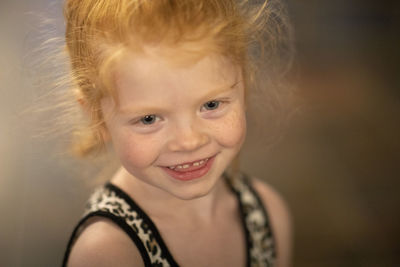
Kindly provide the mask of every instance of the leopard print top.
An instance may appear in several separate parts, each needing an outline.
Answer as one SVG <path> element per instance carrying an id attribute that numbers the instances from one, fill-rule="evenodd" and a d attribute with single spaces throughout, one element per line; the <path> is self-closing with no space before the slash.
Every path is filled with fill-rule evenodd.
<path id="1" fill-rule="evenodd" d="M 109 218 L 126 232 L 139 250 L 146 267 L 147 266 L 158 266 L 162 267 L 173 266 L 179 266 L 169 251 L 155 225 L 142 209 L 125 193 L 121 189 L 108 182 L 106 185 L 96 190 L 89 200 L 86 209 L 84 216 L 75 228 L 69 241 L 63 262 L 63 266 L 67 265 L 68 258 L 73 244 L 82 228 L 81 226 L 90 218 L 96 216 Z M 275 243 L 271 229 L 269 219 L 265 209 L 258 195 L 251 185 L 250 179 L 243 174 L 240 174 L 233 177 L 224 176 L 230 188 L 237 197 L 244 231 L 246 236 L 247 245 L 247 267 L 273 266 L 276 258 L 276 252 Z"/>

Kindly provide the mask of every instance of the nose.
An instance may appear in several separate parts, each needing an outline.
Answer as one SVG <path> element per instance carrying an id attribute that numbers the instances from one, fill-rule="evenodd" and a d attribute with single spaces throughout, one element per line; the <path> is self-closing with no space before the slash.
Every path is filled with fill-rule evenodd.
<path id="1" fill-rule="evenodd" d="M 184 125 L 186 126 L 176 127 L 173 135 L 170 141 L 168 146 L 170 151 L 176 152 L 183 151 L 193 151 L 209 143 L 210 139 L 208 135 L 204 132 L 202 132 L 198 129 L 192 125 Z"/>

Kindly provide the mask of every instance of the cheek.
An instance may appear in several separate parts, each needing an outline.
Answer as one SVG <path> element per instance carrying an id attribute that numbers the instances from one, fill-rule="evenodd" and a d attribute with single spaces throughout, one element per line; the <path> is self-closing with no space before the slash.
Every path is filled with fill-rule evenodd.
<path id="1" fill-rule="evenodd" d="M 236 109 L 222 119 L 216 126 L 215 133 L 215 137 L 220 145 L 224 147 L 231 148 L 240 148 L 244 141 L 246 134 L 246 120 L 244 112 L 242 109 Z"/>
<path id="2" fill-rule="evenodd" d="M 127 169 L 136 168 L 145 168 L 152 164 L 158 157 L 161 146 L 156 138 L 143 137 L 143 136 L 126 133 L 122 133 L 116 136 L 112 136 L 114 148 L 121 162 Z"/>

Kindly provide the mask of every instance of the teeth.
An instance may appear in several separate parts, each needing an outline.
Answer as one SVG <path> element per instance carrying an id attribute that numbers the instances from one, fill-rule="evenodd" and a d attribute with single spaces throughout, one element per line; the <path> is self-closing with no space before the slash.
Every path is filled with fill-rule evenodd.
<path id="1" fill-rule="evenodd" d="M 197 162 L 195 162 L 192 164 L 187 164 L 181 165 L 171 166 L 167 167 L 172 170 L 177 169 L 184 169 L 188 168 L 192 165 L 195 166 L 199 166 L 203 164 L 209 160 L 207 159 L 203 159 L 205 160 L 201 160 Z"/>
<path id="2" fill-rule="evenodd" d="M 185 169 L 191 166 L 189 165 L 191 164 L 187 164 L 183 165 L 178 165 L 174 168 L 179 169 Z"/>

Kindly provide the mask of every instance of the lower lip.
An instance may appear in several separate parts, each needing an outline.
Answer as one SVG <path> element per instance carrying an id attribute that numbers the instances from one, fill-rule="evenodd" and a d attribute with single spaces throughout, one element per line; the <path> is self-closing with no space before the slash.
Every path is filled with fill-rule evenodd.
<path id="1" fill-rule="evenodd" d="M 163 170 L 171 177 L 177 180 L 184 181 L 188 181 L 200 178 L 206 174 L 207 174 L 211 167 L 216 156 L 212 156 L 214 157 L 209 158 L 205 165 L 202 167 L 198 169 L 192 171 L 182 172 L 175 171 L 170 169 L 166 167 L 162 167 Z"/>

